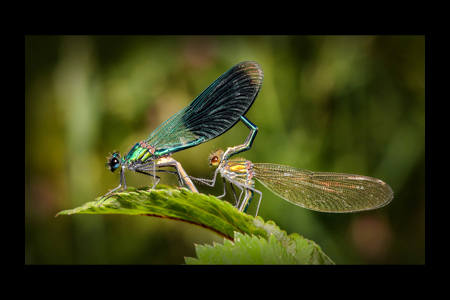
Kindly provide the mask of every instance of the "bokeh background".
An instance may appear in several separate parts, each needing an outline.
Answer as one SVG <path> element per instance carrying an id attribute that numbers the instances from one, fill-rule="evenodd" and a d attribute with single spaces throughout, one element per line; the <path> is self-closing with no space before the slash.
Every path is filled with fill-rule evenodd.
<path id="1" fill-rule="evenodd" d="M 259 213 L 264 220 L 272 220 L 289 233 L 296 232 L 318 243 L 326 254 L 338 264 L 425 264 L 425 36 L 29 36 L 25 36 L 25 264 L 183 264 L 185 256 L 195 257 L 195 244 L 223 243 L 223 239 L 202 228 L 175 221 L 155 218 L 118 215 L 75 215 L 54 217 L 57 212 L 79 206 L 118 186 L 119 174 L 111 174 L 104 166 L 110 151 L 117 150 L 124 154 L 135 143 L 146 138 L 158 125 L 187 105 L 217 77 L 240 61 L 255 60 L 262 66 L 265 76 L 261 92 L 246 116 L 260 128 L 251 150 L 241 155 L 255 162 L 272 162 L 314 171 L 341 172 L 372 176 L 386 181 L 394 190 L 396 196 L 389 205 L 378 210 L 347 214 L 330 214 L 311 211 L 293 205 L 276 196 L 259 184 L 256 185 L 264 194 Z M 207 165 L 209 151 L 239 144 L 245 140 L 249 130 L 239 122 L 234 128 L 212 141 L 173 155 L 191 176 L 210 178 L 214 170 Z M 150 185 L 147 176 L 126 172 L 128 186 L 140 187 Z M 198 185 L 200 192 L 220 195 L 223 187 L 219 182 L 216 189 Z M 162 183 L 176 185 L 174 177 L 164 175 Z"/>

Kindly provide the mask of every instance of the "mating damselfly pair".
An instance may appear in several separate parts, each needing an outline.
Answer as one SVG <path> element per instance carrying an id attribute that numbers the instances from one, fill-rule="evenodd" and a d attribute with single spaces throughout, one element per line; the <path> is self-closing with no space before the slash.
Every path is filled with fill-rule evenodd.
<path id="1" fill-rule="evenodd" d="M 120 170 L 120 185 L 99 199 L 100 205 L 117 191 L 121 192 L 127 190 L 124 171 L 129 170 L 153 177 L 153 189 L 160 180 L 156 172 L 178 175 L 179 184 L 197 193 L 199 193 L 192 180 L 211 186 L 215 185 L 217 174 L 220 173 L 224 186 L 224 193 L 220 198 L 226 195 L 226 182 L 228 182 L 235 198 L 236 208 L 245 213 L 256 192 L 259 196 L 257 215 L 263 194 L 255 188 L 255 179 L 281 198 L 299 206 L 313 210 L 325 212 L 354 212 L 379 208 L 389 203 L 393 198 L 393 190 L 382 180 L 366 176 L 339 173 L 321 172 L 313 172 L 283 165 L 262 163 L 254 163 L 245 159 L 232 157 L 251 148 L 259 128 L 244 116 L 257 97 L 263 82 L 263 70 L 257 62 L 245 61 L 234 66 L 214 81 L 186 107 L 170 118 L 152 132 L 148 138 L 135 144 L 128 153 L 121 157 L 117 151 L 109 157 L 106 165 L 111 171 Z M 202 179 L 189 176 L 178 161 L 174 160 L 171 155 L 179 151 L 190 148 L 218 137 L 234 126 L 240 120 L 251 130 L 243 145 L 230 147 L 225 151 L 217 150 L 211 154 L 209 159 L 210 165 L 217 167 L 213 179 Z M 233 186 L 238 187 L 241 191 L 238 197 Z M 162 170 L 161 167 L 172 167 L 174 171 Z"/>

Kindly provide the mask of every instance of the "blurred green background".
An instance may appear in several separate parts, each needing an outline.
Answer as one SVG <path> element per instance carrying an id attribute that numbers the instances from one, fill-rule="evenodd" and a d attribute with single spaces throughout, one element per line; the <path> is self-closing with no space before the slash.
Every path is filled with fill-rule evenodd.
<path id="1" fill-rule="evenodd" d="M 338 264 L 425 264 L 425 36 L 57 36 L 25 36 L 25 264 L 183 264 L 185 256 L 195 257 L 194 244 L 222 243 L 223 239 L 202 228 L 172 220 L 120 215 L 78 215 L 54 217 L 57 212 L 79 206 L 118 186 L 119 174 L 111 174 L 104 166 L 111 151 L 118 150 L 123 154 L 135 143 L 144 139 L 161 123 L 187 105 L 217 77 L 240 61 L 255 60 L 262 66 L 265 76 L 261 92 L 246 116 L 260 128 L 251 150 L 241 155 L 255 162 L 277 163 L 314 171 L 340 172 L 372 176 L 387 181 L 396 195 L 389 205 L 378 210 L 347 214 L 329 214 L 306 210 L 284 201 L 257 183 L 264 195 L 259 214 L 265 221 L 272 220 L 289 233 L 296 232 L 318 243 L 326 254 Z M 207 159 L 210 150 L 242 144 L 249 130 L 240 122 L 234 128 L 212 141 L 173 155 L 191 176 L 210 178 L 214 170 L 208 166 Z M 127 185 L 137 187 L 150 185 L 147 177 L 127 171 Z M 221 182 L 214 188 L 198 186 L 200 192 L 221 195 Z M 176 185 L 175 177 L 163 176 L 161 183 Z"/>

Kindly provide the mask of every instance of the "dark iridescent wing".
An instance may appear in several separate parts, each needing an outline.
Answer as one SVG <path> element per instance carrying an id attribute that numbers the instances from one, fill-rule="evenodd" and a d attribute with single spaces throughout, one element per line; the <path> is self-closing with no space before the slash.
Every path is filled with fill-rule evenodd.
<path id="1" fill-rule="evenodd" d="M 254 175 L 257 180 L 278 196 L 294 204 L 308 209 L 325 212 L 334 212 L 338 213 L 353 212 L 374 209 L 381 207 L 389 203 L 393 198 L 394 193 L 390 186 L 381 180 L 366 176 L 337 173 L 319 172 L 312 172 L 305 170 L 275 164 L 255 163 L 253 166 Z"/>
<path id="2" fill-rule="evenodd" d="M 222 75 L 217 79 L 207 88 L 188 106 L 173 116 L 157 128 L 146 140 L 147 144 L 153 146 L 156 150 L 167 149 L 172 153 L 194 146 L 212 139 L 221 135 L 235 125 L 251 106 L 259 92 L 263 79 L 263 72 L 261 67 L 257 62 L 246 61 L 236 65 Z"/>

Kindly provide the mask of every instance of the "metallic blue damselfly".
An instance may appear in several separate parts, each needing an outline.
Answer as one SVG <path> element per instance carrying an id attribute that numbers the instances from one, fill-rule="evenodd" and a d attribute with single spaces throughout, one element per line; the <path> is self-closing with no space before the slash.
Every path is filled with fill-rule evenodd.
<path id="1" fill-rule="evenodd" d="M 252 141 L 258 128 L 247 121 L 244 116 L 253 103 L 259 92 L 263 81 L 263 72 L 261 67 L 257 62 L 246 61 L 237 64 L 219 77 L 200 94 L 186 107 L 167 120 L 151 133 L 148 138 L 135 144 L 122 158 L 118 152 L 114 152 L 108 159 L 106 166 L 112 172 L 120 168 L 120 185 L 106 194 L 102 197 L 103 201 L 111 196 L 124 185 L 120 192 L 127 189 L 124 172 L 128 170 L 151 176 L 154 180 L 153 189 L 160 179 L 155 173 L 164 172 L 178 175 L 180 185 L 185 186 L 194 192 L 198 191 L 180 164 L 171 157 L 172 154 L 206 142 L 219 136 L 231 128 L 240 120 L 253 131 Z M 175 171 L 158 170 L 162 167 L 173 167 Z M 249 127 L 250 123 L 254 128 Z"/>

